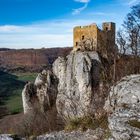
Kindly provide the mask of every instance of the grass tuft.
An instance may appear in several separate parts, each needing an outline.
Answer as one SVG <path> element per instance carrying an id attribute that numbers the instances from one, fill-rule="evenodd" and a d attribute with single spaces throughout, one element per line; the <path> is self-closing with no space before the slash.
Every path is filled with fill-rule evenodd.
<path id="1" fill-rule="evenodd" d="M 130 126 L 135 127 L 140 129 L 140 122 L 137 120 L 130 120 L 128 123 Z"/>
<path id="2" fill-rule="evenodd" d="M 88 129 L 93 129 L 93 130 L 99 127 L 104 129 L 108 129 L 108 122 L 107 117 L 108 116 L 104 115 L 98 119 L 96 119 L 90 116 L 86 116 L 82 118 L 76 118 L 72 119 L 66 124 L 65 129 L 67 131 L 71 131 L 75 130 L 80 129 L 83 131 L 86 131 Z"/>

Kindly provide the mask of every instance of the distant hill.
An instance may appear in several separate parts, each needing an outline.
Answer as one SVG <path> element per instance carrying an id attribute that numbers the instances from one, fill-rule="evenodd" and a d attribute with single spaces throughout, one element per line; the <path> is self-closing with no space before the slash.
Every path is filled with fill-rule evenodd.
<path id="1" fill-rule="evenodd" d="M 12 49 L 6 48 L 0 48 L 0 51 L 7 51 Z"/>
<path id="2" fill-rule="evenodd" d="M 64 56 L 68 55 L 72 48 L 68 47 L 66 48 L 52 48 L 44 49 L 46 48 L 40 49 L 20 49 L 22 50 L 9 49 L 1 48 L 0 51 L 0 69 L 3 70 L 9 71 L 11 72 L 18 71 L 27 72 L 25 71 L 37 72 L 43 69 L 44 68 L 50 68 L 55 59 L 59 56 Z"/>

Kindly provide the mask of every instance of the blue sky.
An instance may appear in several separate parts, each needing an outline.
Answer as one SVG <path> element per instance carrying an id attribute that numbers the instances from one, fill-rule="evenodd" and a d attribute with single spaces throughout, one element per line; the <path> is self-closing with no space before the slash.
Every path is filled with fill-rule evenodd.
<path id="1" fill-rule="evenodd" d="M 117 25 L 117 29 L 120 27 L 126 15 L 130 11 L 130 7 L 140 2 L 140 0 L 0 0 L 0 47 L 15 48 L 19 49 L 20 48 L 28 48 L 57 47 L 72 46 L 73 38 L 73 27 L 79 25 L 86 25 L 96 23 L 100 26 L 102 22 L 109 21 L 114 21 Z"/>

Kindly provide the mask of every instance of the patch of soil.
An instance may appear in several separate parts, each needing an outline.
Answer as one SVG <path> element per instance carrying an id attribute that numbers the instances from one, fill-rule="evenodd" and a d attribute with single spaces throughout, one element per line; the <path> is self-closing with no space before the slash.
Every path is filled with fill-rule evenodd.
<path id="1" fill-rule="evenodd" d="M 14 133 L 14 131 L 16 128 L 18 124 L 19 124 L 23 117 L 23 113 L 19 113 L 19 114 L 12 115 L 8 115 L 4 117 L 1 119 L 0 120 L 0 132 L 1 134 L 6 133 L 12 133 L 10 134 Z"/>

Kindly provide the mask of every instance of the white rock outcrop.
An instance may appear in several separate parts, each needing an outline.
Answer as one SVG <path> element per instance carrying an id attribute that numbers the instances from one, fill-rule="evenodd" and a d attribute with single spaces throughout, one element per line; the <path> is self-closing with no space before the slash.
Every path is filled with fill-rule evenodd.
<path id="1" fill-rule="evenodd" d="M 96 111 L 96 107 L 92 104 L 96 104 L 100 99 L 98 94 L 94 92 L 95 89 L 99 87 L 100 77 L 100 73 L 101 63 L 97 52 L 75 52 L 77 53 L 72 53 L 65 58 L 60 57 L 54 62 L 53 67 L 53 72 L 57 77 L 59 79 L 58 88 L 58 93 L 56 103 L 57 110 L 59 114 L 65 118 L 81 117 L 87 115 L 91 110 L 95 113 Z M 98 104 L 100 104 L 99 101 Z"/>
<path id="2" fill-rule="evenodd" d="M 22 92 L 23 107 L 25 115 L 27 113 L 31 113 L 31 112 L 34 108 L 38 106 L 40 107 L 42 111 L 47 111 L 47 110 L 52 108 L 55 105 L 57 93 L 57 88 L 58 82 L 56 76 L 50 71 L 43 70 L 37 77 L 34 84 L 29 82 L 29 83 L 26 84 Z"/>
<path id="3" fill-rule="evenodd" d="M 49 71 L 43 70 L 37 77 L 34 84 L 36 87 L 36 94 L 38 98 L 39 102 L 40 105 L 43 111 L 47 111 L 47 110 L 52 108 L 55 104 L 57 95 L 57 89 L 58 81 L 56 77 L 52 72 L 53 71 L 47 70 Z"/>
<path id="4" fill-rule="evenodd" d="M 98 128 L 95 130 L 88 129 L 88 130 L 84 132 L 79 130 L 70 132 L 61 131 L 57 132 L 53 132 L 46 134 L 38 136 L 32 136 L 29 138 L 22 138 L 17 136 L 5 134 L 0 135 L 0 140 L 17 140 L 15 139 L 20 140 L 30 140 L 28 139 L 33 140 L 104 140 L 105 136 L 105 130 Z"/>
<path id="5" fill-rule="evenodd" d="M 36 140 L 103 140 L 105 137 L 105 132 L 104 130 L 99 128 L 99 129 L 94 130 L 88 129 L 87 131 L 83 132 L 84 131 L 79 131 L 65 132 L 66 131 L 53 132 L 49 134 L 43 135 L 37 137 Z"/>
<path id="6" fill-rule="evenodd" d="M 25 86 L 22 92 L 22 96 L 23 108 L 25 114 L 29 112 L 30 114 L 31 112 L 32 110 L 33 112 L 34 103 L 36 99 L 36 87 L 34 86 L 35 85 L 29 82 L 25 85 Z"/>
<path id="7" fill-rule="evenodd" d="M 109 127 L 113 138 L 111 139 L 118 140 L 139 140 L 140 138 L 140 75 L 131 75 L 123 78 L 111 89 L 108 100 L 106 101 L 105 108 L 106 109 L 109 114 L 110 112 L 109 118 L 108 116 Z"/>

